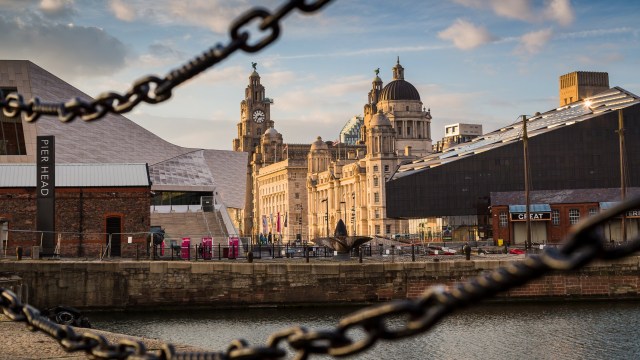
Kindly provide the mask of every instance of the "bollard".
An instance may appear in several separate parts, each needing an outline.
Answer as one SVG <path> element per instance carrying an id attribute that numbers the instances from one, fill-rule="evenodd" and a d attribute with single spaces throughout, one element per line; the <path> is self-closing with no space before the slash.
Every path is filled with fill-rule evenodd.
<path id="1" fill-rule="evenodd" d="M 247 259 L 248 263 L 252 263 L 253 261 L 254 255 L 253 257 L 253 252 L 251 251 L 249 251 L 247 255 Z"/>
<path id="2" fill-rule="evenodd" d="M 468 244 L 468 243 L 463 246 L 463 250 L 465 255 L 466 260 L 470 260 L 471 252 L 471 248 Z"/>
<path id="3" fill-rule="evenodd" d="M 136 261 L 139 261 L 139 244 L 136 244 Z"/>
<path id="4" fill-rule="evenodd" d="M 363 253 L 359 247 L 360 251 L 359 252 L 359 263 L 363 263 Z"/>
<path id="5" fill-rule="evenodd" d="M 395 256 L 395 245 L 391 245 L 391 249 L 392 263 L 393 263 L 395 259 L 394 260 Z"/>
<path id="6" fill-rule="evenodd" d="M 305 257 L 306 263 L 309 263 L 309 250 L 307 246 L 305 246 Z"/>
<path id="7" fill-rule="evenodd" d="M 23 250 L 21 246 L 19 246 L 16 248 L 16 252 L 17 260 L 22 260 Z"/>
<path id="8" fill-rule="evenodd" d="M 414 244 L 411 245 L 412 263 L 413 262 L 415 262 L 415 253 Z"/>

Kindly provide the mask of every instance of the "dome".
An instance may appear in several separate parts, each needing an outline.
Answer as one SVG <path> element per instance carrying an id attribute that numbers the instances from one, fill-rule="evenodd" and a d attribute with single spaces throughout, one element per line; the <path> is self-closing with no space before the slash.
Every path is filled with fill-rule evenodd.
<path id="1" fill-rule="evenodd" d="M 264 135 L 268 135 L 273 139 L 274 139 L 279 135 L 278 131 L 274 128 L 270 127 L 265 131 Z"/>
<path id="2" fill-rule="evenodd" d="M 323 142 L 321 137 L 319 136 L 318 136 L 316 141 L 311 144 L 311 146 L 310 151 L 323 150 L 328 150 L 328 145 L 324 142 Z"/>
<path id="3" fill-rule="evenodd" d="M 373 115 L 370 121 L 370 127 L 372 128 L 380 126 L 392 126 L 392 125 L 389 119 L 383 114 L 382 110 L 379 110 L 379 112 Z"/>
<path id="4" fill-rule="evenodd" d="M 382 90 L 380 96 L 380 100 L 420 100 L 420 96 L 416 88 L 410 83 L 402 79 L 398 79 L 392 81 L 385 86 Z"/>

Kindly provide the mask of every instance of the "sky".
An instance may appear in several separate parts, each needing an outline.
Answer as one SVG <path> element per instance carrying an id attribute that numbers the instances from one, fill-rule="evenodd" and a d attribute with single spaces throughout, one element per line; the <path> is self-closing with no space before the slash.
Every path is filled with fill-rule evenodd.
<path id="1" fill-rule="evenodd" d="M 268 97 L 274 99 L 270 115 L 286 143 L 312 143 L 318 135 L 327 140 L 335 140 L 344 124 L 355 115 L 361 115 L 377 67 L 384 84 L 392 80 L 392 69 L 398 58 L 405 69 L 405 79 L 417 87 L 424 105 L 432 111 L 432 141 L 440 140 L 448 123 L 478 123 L 486 133 L 514 122 L 521 116 L 550 110 L 558 106 L 558 76 L 574 71 L 608 71 L 610 84 L 640 95 L 640 39 L 640 1 L 534 0 L 335 0 L 320 11 L 306 16 L 295 11 L 283 20 L 279 39 L 261 52 L 250 54 L 237 52 L 204 73 L 174 89 L 172 99 L 157 105 L 142 104 L 125 116 L 174 144 L 196 148 L 231 149 L 240 117 L 240 104 L 252 70 L 251 63 L 255 61 Z M 93 97 L 105 91 L 126 92 L 134 81 L 149 74 L 162 76 L 219 43 L 229 42 L 228 28 L 234 18 L 255 6 L 276 10 L 284 1 L 269 0 L 0 0 L 0 59 L 25 59 L 33 62 Z M 249 27 L 252 39 L 261 37 L 255 26 Z"/>

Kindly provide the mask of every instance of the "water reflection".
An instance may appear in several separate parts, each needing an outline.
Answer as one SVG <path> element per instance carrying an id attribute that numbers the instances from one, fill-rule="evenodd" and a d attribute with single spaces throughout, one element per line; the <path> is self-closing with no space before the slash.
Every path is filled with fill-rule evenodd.
<path id="1" fill-rule="evenodd" d="M 465 310 L 448 317 L 430 331 L 422 335 L 400 341 L 382 342 L 356 358 L 361 359 L 422 359 L 429 358 L 450 359 L 605 359 L 625 359 L 636 358 L 640 352 L 640 302 L 600 302 L 594 303 L 489 304 Z M 211 350 L 223 350 L 235 338 L 244 338 L 252 345 L 263 345 L 271 333 L 296 325 L 318 330 L 333 328 L 343 316 L 353 312 L 354 308 L 347 307 L 315 308 L 218 310 L 198 311 L 170 311 L 147 313 L 91 313 L 90 319 L 95 328 L 127 334 L 161 339 L 168 342 L 188 344 Z M 403 319 L 395 319 L 390 323 L 399 322 Z"/>

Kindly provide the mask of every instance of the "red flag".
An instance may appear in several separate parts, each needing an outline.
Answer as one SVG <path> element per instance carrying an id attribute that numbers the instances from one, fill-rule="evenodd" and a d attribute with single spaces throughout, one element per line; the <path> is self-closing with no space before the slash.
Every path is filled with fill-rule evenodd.
<path id="1" fill-rule="evenodd" d="M 276 232 L 280 233 L 281 231 L 280 217 L 280 213 L 278 211 L 277 216 L 277 223 Z"/>

